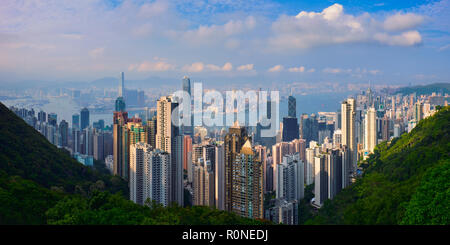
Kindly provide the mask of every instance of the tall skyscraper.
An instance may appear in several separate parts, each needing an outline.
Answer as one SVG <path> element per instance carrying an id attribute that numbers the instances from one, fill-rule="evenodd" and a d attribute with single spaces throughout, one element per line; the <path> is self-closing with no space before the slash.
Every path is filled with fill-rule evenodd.
<path id="1" fill-rule="evenodd" d="M 256 218 L 263 218 L 263 171 L 261 163 L 248 138 L 234 159 L 232 171 L 232 196 L 231 203 L 232 211 L 241 216 L 255 219 Z"/>
<path id="2" fill-rule="evenodd" d="M 80 126 L 81 128 L 79 129 L 83 130 L 87 127 L 88 127 L 90 123 L 89 115 L 89 111 L 86 107 L 82 109 L 80 113 L 81 117 L 81 122 Z"/>
<path id="3" fill-rule="evenodd" d="M 123 97 L 118 97 L 115 102 L 115 111 L 118 112 L 125 112 L 126 110 L 126 105 Z"/>
<path id="4" fill-rule="evenodd" d="M 225 210 L 225 166 L 224 162 L 225 158 L 224 151 L 224 144 L 222 143 L 218 143 L 215 147 L 215 172 L 214 170 L 215 178 L 215 204 L 217 209 L 221 210 Z"/>
<path id="5" fill-rule="evenodd" d="M 191 138 L 194 134 L 194 124 L 193 117 L 191 114 L 191 122 L 190 126 L 188 125 L 183 125 L 182 128 L 182 134 L 191 136 Z M 191 87 L 190 78 L 186 76 L 184 76 L 182 80 L 182 89 L 189 94 L 190 97 L 191 95 Z M 189 103 L 190 108 L 192 99 L 191 97 L 190 101 L 183 103 Z M 180 110 L 182 111 L 181 107 Z"/>
<path id="6" fill-rule="evenodd" d="M 328 199 L 328 173 L 326 157 L 325 155 L 320 155 L 316 156 L 314 161 L 315 165 L 315 174 L 314 172 L 315 180 L 315 197 L 314 204 L 319 207 L 321 207 L 326 199 Z"/>
<path id="7" fill-rule="evenodd" d="M 99 160 L 104 160 L 106 155 L 105 156 L 104 149 L 104 135 L 102 131 L 96 130 L 95 131 L 93 137 L 93 155 L 94 159 Z"/>
<path id="8" fill-rule="evenodd" d="M 48 124 L 49 124 L 55 127 L 57 126 L 57 114 L 55 113 L 49 113 L 48 116 Z"/>
<path id="9" fill-rule="evenodd" d="M 80 115 L 78 114 L 73 114 L 72 119 L 72 128 L 75 129 L 80 129 Z"/>
<path id="10" fill-rule="evenodd" d="M 296 117 L 284 117 L 283 120 L 283 126 L 282 139 L 284 142 L 288 142 L 293 140 L 295 139 L 299 139 L 299 127 L 298 122 Z"/>
<path id="11" fill-rule="evenodd" d="M 182 87 L 183 91 L 186 91 L 190 96 L 191 94 L 191 89 L 190 78 L 186 76 L 184 76 L 182 80 Z"/>
<path id="12" fill-rule="evenodd" d="M 124 132 L 123 127 L 127 124 L 128 120 L 128 114 L 125 110 L 125 104 L 122 97 L 119 97 L 116 101 L 116 106 L 113 118 L 113 156 L 114 162 L 113 169 L 113 173 L 126 179 L 128 175 L 128 168 L 127 164 L 128 164 L 127 160 L 128 158 L 126 154 L 128 144 L 128 140 Z"/>
<path id="13" fill-rule="evenodd" d="M 390 139 L 390 120 L 387 116 L 386 113 L 385 116 L 381 119 L 382 129 L 381 127 L 382 139 L 384 141 L 386 141 Z"/>
<path id="14" fill-rule="evenodd" d="M 295 96 L 294 98 L 291 94 L 288 98 L 288 116 L 291 117 L 296 118 L 296 101 Z"/>
<path id="15" fill-rule="evenodd" d="M 417 123 L 421 120 L 423 119 L 423 103 L 422 103 L 418 101 L 414 104 L 414 108 L 413 115 L 414 119 L 416 122 Z"/>
<path id="16" fill-rule="evenodd" d="M 118 97 L 123 97 L 125 96 L 124 92 L 125 88 L 124 83 L 124 72 L 121 72 L 120 75 L 119 80 L 119 84 Z"/>
<path id="17" fill-rule="evenodd" d="M 235 162 L 236 158 L 245 142 L 251 138 L 247 134 L 245 127 L 240 127 L 237 121 L 233 126 L 229 128 L 229 133 L 225 136 L 224 143 L 224 147 L 225 159 L 224 163 L 225 167 L 225 211 L 232 211 L 233 209 L 232 203 L 233 197 L 233 178 L 232 180 L 234 170 Z"/>
<path id="18" fill-rule="evenodd" d="M 276 199 L 283 198 L 289 201 L 295 200 L 300 201 L 304 196 L 304 164 L 301 160 L 299 155 L 300 154 L 296 153 L 292 155 L 285 155 L 283 158 L 283 162 L 278 166 L 277 171 L 277 179 L 278 179 L 276 191 Z"/>
<path id="19" fill-rule="evenodd" d="M 194 181 L 193 186 L 194 191 L 193 192 L 193 205 L 208 206 L 212 207 L 215 206 L 215 195 L 214 190 L 215 192 L 214 181 L 215 183 L 214 174 L 214 170 L 212 167 L 211 161 L 200 158 L 197 164 L 194 164 L 193 169 L 194 174 L 193 181 Z"/>
<path id="20" fill-rule="evenodd" d="M 153 200 L 164 206 L 169 206 L 169 190 L 170 168 L 170 154 L 156 149 L 154 151 L 150 145 L 142 142 L 130 146 L 130 179 L 129 183 L 130 191 L 130 200 L 141 205 L 144 204 L 147 199 Z"/>
<path id="21" fill-rule="evenodd" d="M 352 98 L 348 98 L 346 101 L 342 102 L 341 107 L 341 117 L 342 145 L 348 146 L 350 156 L 349 157 L 349 163 L 351 167 L 349 169 L 354 177 L 356 173 L 357 161 L 357 153 L 356 142 L 355 127 L 356 105 L 356 100 Z"/>
<path id="22" fill-rule="evenodd" d="M 373 151 L 377 143 L 377 136 L 376 117 L 376 113 L 375 109 L 372 107 L 367 110 L 365 118 L 365 141 L 364 139 L 365 150 L 371 153 L 373 153 Z"/>
<path id="23" fill-rule="evenodd" d="M 65 147 L 69 146 L 68 145 L 68 138 L 69 136 L 68 123 L 64 120 L 63 119 L 60 123 L 59 127 L 59 131 L 61 138 L 60 146 Z"/>
<path id="24" fill-rule="evenodd" d="M 184 196 L 183 175 L 183 138 L 179 133 L 179 128 L 172 123 L 172 116 L 174 116 L 175 121 L 179 115 L 173 115 L 174 110 L 178 105 L 171 96 L 162 96 L 157 102 L 157 120 L 156 124 L 157 128 L 156 137 L 156 149 L 169 153 L 171 156 L 171 167 L 170 171 L 171 175 L 170 184 L 171 189 L 170 196 L 170 202 L 176 202 L 182 206 L 184 205 L 183 194 Z"/>
<path id="25" fill-rule="evenodd" d="M 148 120 L 146 125 L 147 129 L 147 135 L 148 133 L 147 139 L 148 137 L 148 142 L 152 147 L 154 150 L 156 147 L 156 141 L 157 123 L 157 119 L 156 115 L 150 119 Z"/>
<path id="26" fill-rule="evenodd" d="M 174 137 L 178 136 L 180 130 L 172 124 L 172 112 L 178 105 L 178 103 L 174 102 L 171 96 L 162 96 L 157 102 L 157 121 L 156 126 L 157 124 L 156 141 L 156 148 L 166 152 L 171 153 L 172 151 L 172 142 Z"/>

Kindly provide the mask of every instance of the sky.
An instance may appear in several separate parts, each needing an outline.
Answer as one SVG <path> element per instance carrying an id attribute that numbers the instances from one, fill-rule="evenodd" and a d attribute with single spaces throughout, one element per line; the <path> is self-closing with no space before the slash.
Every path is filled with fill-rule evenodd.
<path id="1" fill-rule="evenodd" d="M 187 75 L 196 80 L 204 81 L 222 79 L 232 82 L 316 82 L 394 84 L 422 84 L 434 82 L 450 82 L 450 0 L 407 1 L 383 0 L 353 0 L 331 1 L 303 0 L 284 1 L 248 0 L 157 0 L 153 1 L 137 0 L 50 0 L 46 1 L 30 0 L 2 0 L 0 7 L 0 85 L 18 81 L 52 81 L 57 82 L 80 81 L 91 81 L 105 77 L 116 77 L 122 70 L 128 79 L 143 79 L 148 77 L 177 78 Z"/>

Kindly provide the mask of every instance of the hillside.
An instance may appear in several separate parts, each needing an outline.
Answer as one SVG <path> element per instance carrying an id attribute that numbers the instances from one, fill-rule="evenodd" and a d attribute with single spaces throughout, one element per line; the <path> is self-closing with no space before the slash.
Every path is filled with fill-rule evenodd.
<path id="1" fill-rule="evenodd" d="M 166 208 L 153 204 L 146 206 L 140 206 L 128 200 L 128 190 L 127 183 L 118 177 L 109 175 L 96 163 L 97 169 L 84 166 L 71 158 L 69 154 L 51 144 L 38 132 L 31 127 L 0 103 L 0 224 L 263 224 L 267 222 L 242 218 L 234 214 L 205 207 L 199 207 L 183 208 L 175 206 Z"/>
<path id="2" fill-rule="evenodd" d="M 316 216 L 308 220 L 304 224 L 445 224 L 450 225 L 450 107 L 444 107 L 434 115 L 421 121 L 409 134 L 405 134 L 389 143 L 383 142 L 376 147 L 375 151 L 363 165 L 364 175 L 354 184 L 337 195 L 334 200 L 327 200 Z"/>
<path id="3" fill-rule="evenodd" d="M 445 94 L 446 93 L 450 93 L 450 83 L 436 83 L 432 84 L 420 86 L 404 87 L 402 87 L 397 89 L 393 91 L 393 94 L 400 93 L 405 95 L 414 93 L 418 96 L 426 94 L 432 94 L 433 92 Z"/>

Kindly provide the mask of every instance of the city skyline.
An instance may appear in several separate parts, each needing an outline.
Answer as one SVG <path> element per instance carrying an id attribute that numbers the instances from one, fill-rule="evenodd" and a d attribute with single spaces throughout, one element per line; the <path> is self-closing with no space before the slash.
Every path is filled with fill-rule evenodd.
<path id="1" fill-rule="evenodd" d="M 22 3 L 7 1 L 0 9 L 0 15 L 5 16 L 0 24 L 0 50 L 3 54 L 0 60 L 1 87 L 17 81 L 28 81 L 32 84 L 48 81 L 54 82 L 91 81 L 124 71 L 132 81 L 154 76 L 163 79 L 179 79 L 185 75 L 209 82 L 222 81 L 255 83 L 292 82 L 333 82 L 339 84 L 355 83 L 390 84 L 415 84 L 446 81 L 450 76 L 448 69 L 450 46 L 448 19 L 449 1 L 409 1 L 403 4 L 392 1 L 369 1 L 357 4 L 349 1 L 262 1 L 257 4 L 252 1 L 215 2 L 193 1 L 128 1 L 46 2 L 29 1 Z"/>

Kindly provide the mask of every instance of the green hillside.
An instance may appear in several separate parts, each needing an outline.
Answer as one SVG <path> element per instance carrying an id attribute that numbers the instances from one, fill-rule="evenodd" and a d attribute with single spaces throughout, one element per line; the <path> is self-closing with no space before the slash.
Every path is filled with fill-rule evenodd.
<path id="1" fill-rule="evenodd" d="M 394 95 L 396 93 L 400 93 L 405 95 L 414 93 L 418 96 L 426 94 L 432 94 L 433 92 L 445 94 L 446 93 L 450 93 L 450 83 L 435 83 L 433 84 L 425 85 L 421 86 L 403 87 L 399 88 L 394 91 Z"/>
<path id="2" fill-rule="evenodd" d="M 84 166 L 71 158 L 67 152 L 58 148 L 51 144 L 38 132 L 0 103 L 0 224 L 263 224 L 267 222 L 241 218 L 234 214 L 205 207 L 182 208 L 175 206 L 166 208 L 156 205 L 142 206 L 135 204 L 127 199 L 128 195 L 127 183 L 118 177 L 105 174 L 100 167 L 97 169 Z"/>
<path id="3" fill-rule="evenodd" d="M 450 107 L 444 107 L 433 116 L 421 121 L 409 134 L 405 134 L 389 143 L 385 142 L 378 145 L 374 152 L 362 166 L 364 170 L 363 176 L 354 184 L 340 193 L 332 200 L 327 200 L 316 216 L 308 220 L 304 224 L 450 224 Z"/>

